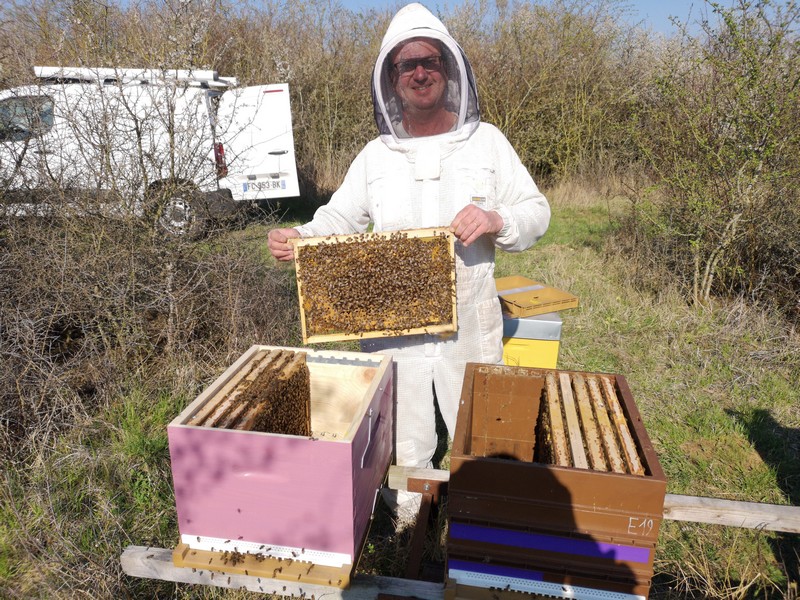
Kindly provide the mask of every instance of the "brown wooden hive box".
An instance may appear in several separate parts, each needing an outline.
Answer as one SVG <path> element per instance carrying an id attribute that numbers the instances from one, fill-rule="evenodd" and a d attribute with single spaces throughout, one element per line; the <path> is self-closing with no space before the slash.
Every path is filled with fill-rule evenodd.
<path id="1" fill-rule="evenodd" d="M 654 555 L 666 492 L 665 477 L 624 377 L 620 375 L 476 364 L 467 364 L 450 464 L 447 558 L 451 597 L 470 597 L 464 590 L 496 588 L 571 598 L 642 599 L 649 594 Z"/>
<path id="2" fill-rule="evenodd" d="M 457 331 L 454 235 L 446 229 L 418 229 L 392 232 L 380 232 L 299 239 L 293 239 L 303 342 L 310 343 L 421 333 L 437 333 Z"/>

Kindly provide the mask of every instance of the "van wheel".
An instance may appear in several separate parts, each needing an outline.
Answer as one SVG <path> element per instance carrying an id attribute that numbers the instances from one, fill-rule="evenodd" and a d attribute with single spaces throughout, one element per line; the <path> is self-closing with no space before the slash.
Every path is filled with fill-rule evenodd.
<path id="1" fill-rule="evenodd" d="M 201 201 L 201 197 L 196 188 L 190 185 L 160 185 L 152 190 L 150 205 L 151 214 L 154 218 L 156 226 L 168 236 L 194 239 L 201 237 L 205 231 L 207 223 L 205 211 Z"/>

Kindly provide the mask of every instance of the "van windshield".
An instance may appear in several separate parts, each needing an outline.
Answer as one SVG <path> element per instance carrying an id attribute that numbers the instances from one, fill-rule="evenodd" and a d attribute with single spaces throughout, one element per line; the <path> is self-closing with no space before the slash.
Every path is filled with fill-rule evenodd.
<path id="1" fill-rule="evenodd" d="M 0 141 L 25 141 L 37 135 L 41 135 L 52 128 L 54 118 L 53 101 L 47 96 L 20 96 L 0 100 Z"/>

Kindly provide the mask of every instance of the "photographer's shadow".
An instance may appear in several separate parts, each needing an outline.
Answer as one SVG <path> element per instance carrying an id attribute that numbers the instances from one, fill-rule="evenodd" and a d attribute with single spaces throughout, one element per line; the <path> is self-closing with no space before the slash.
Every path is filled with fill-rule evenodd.
<path id="1" fill-rule="evenodd" d="M 757 409 L 749 413 L 727 410 L 726 412 L 744 426 L 749 440 L 764 462 L 772 468 L 775 473 L 778 485 L 791 506 L 800 506 L 800 429 L 785 427 L 776 421 L 770 412 L 764 409 Z M 800 535 L 789 533 L 777 533 L 769 540 L 776 558 L 782 564 L 790 584 L 800 585 Z"/>
<path id="2" fill-rule="evenodd" d="M 598 507 L 577 505 L 569 488 L 571 481 L 563 477 L 565 470 L 517 459 L 507 453 L 465 461 L 451 469 L 448 497 L 448 576 L 451 582 L 478 587 L 488 587 L 561 597 L 570 594 L 585 595 L 588 589 L 647 597 L 652 576 L 654 548 L 632 543 L 631 535 L 610 535 L 616 525 L 630 527 L 626 519 L 610 511 L 604 515 Z"/>

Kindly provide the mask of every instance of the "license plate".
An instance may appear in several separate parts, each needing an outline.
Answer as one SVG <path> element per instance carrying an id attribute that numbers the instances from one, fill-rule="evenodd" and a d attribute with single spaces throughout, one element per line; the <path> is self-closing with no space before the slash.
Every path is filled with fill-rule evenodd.
<path id="1" fill-rule="evenodd" d="M 286 180 L 280 179 L 282 180 L 271 180 L 251 182 L 243 182 L 243 191 L 246 192 L 250 191 L 255 192 L 269 191 L 279 189 L 286 189 Z"/>

